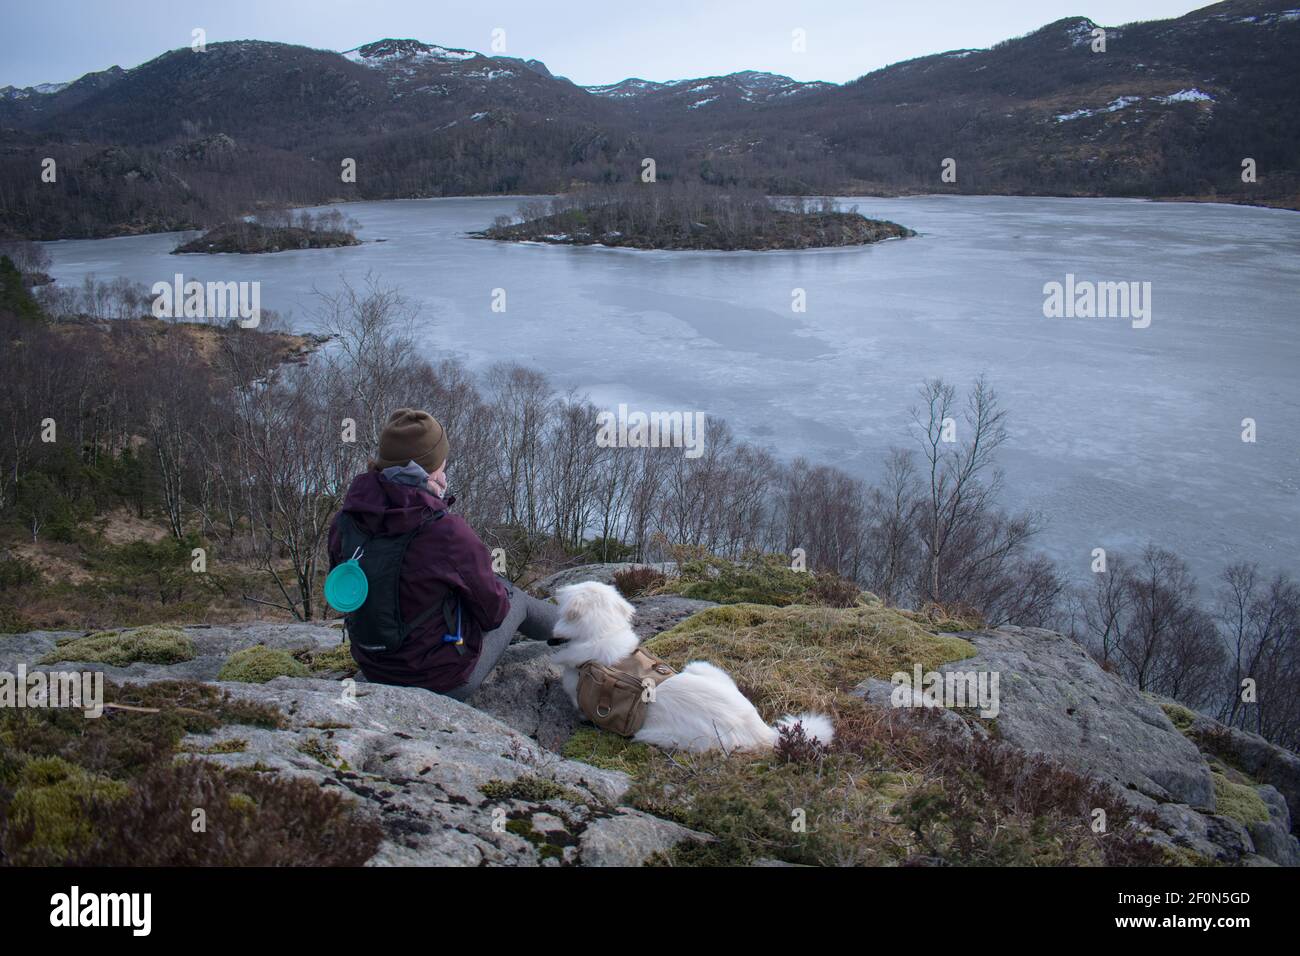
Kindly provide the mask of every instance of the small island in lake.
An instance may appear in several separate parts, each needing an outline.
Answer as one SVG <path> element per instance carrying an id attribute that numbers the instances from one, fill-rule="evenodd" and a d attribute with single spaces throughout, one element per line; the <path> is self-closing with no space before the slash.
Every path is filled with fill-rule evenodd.
<path id="1" fill-rule="evenodd" d="M 353 221 L 344 222 L 342 214 L 336 209 L 314 216 L 306 210 L 295 216 L 291 211 L 278 210 L 254 220 L 239 219 L 211 228 L 201 236 L 177 247 L 172 254 L 209 253 L 236 253 L 257 254 L 306 249 L 329 248 L 359 245 L 360 241 L 353 231 L 358 225 Z"/>
<path id="2" fill-rule="evenodd" d="M 843 211 L 833 199 L 774 199 L 756 190 L 721 190 L 653 183 L 591 188 L 574 194 L 521 204 L 517 218 L 500 216 L 489 229 L 471 234 L 478 238 L 583 245 L 601 245 L 664 250 L 758 250 L 799 249 L 859 245 L 916 235 L 912 230 L 892 222 L 870 219 L 854 211 Z"/>

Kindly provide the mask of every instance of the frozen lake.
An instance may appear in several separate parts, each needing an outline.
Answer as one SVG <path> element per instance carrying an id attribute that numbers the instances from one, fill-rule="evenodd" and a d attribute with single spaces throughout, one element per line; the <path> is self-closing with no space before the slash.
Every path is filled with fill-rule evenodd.
<path id="1" fill-rule="evenodd" d="M 702 411 L 728 420 L 740 436 L 874 479 L 890 445 L 912 446 L 909 413 L 922 380 L 939 375 L 962 389 L 984 371 L 1008 407 L 1010 438 L 1001 455 L 1008 505 L 1041 509 L 1051 521 L 1039 545 L 1072 572 L 1085 575 L 1093 547 L 1130 552 L 1153 540 L 1187 559 L 1207 592 L 1223 566 L 1242 557 L 1296 573 L 1300 546 L 1300 214 L 1266 209 L 1121 200 L 980 197 L 844 200 L 866 214 L 915 228 L 920 237 L 862 248 L 760 253 L 658 252 L 485 242 L 464 235 L 517 208 L 519 198 L 417 200 L 348 204 L 338 208 L 361 224 L 362 247 L 257 256 L 171 256 L 178 234 L 48 243 L 59 282 L 122 276 L 151 285 L 182 271 L 189 280 L 260 280 L 263 307 L 282 311 L 300 331 L 312 328 L 313 293 L 373 273 L 417 302 L 431 351 L 454 353 L 476 368 L 505 358 L 541 367 L 561 386 L 577 386 L 604 407 Z M 1126 318 L 1044 318 L 1044 286 L 1069 274 L 1083 282 L 1151 282 L 1151 325 L 1138 329 Z M 1257 421 L 1258 441 L 1241 441 L 1242 419 Z M 492 312 L 493 289 L 506 292 L 507 311 Z M 806 312 L 791 310 L 794 289 L 806 291 Z"/>

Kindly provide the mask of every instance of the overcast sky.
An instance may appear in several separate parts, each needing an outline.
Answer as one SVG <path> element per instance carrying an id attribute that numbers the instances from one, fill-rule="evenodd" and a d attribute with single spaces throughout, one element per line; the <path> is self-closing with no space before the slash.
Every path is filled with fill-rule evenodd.
<path id="1" fill-rule="evenodd" d="M 210 42 L 237 39 L 276 40 L 341 51 L 384 37 L 408 37 L 489 53 L 493 29 L 505 30 L 506 54 L 544 60 L 551 70 L 585 86 L 631 77 L 664 80 L 756 69 L 788 74 L 800 80 L 847 81 L 879 67 L 916 56 L 965 47 L 984 47 L 1067 16 L 1086 16 L 1103 25 L 1178 16 L 1207 4 L 1196 0 L 884 0 L 641 0 L 482 2 L 426 0 L 28 0 L 5 0 L 0 37 L 0 86 L 65 81 L 114 65 L 131 68 L 169 49 L 190 45 L 191 30 L 201 26 Z M 807 52 L 791 51 L 791 34 L 797 28 L 806 31 Z"/>

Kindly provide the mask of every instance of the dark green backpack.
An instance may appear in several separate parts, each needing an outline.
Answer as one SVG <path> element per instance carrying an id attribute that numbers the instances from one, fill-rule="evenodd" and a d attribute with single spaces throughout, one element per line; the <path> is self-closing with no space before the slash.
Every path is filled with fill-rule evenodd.
<path id="1" fill-rule="evenodd" d="M 427 514 L 417 527 L 403 535 L 366 535 L 347 512 L 340 512 L 337 525 L 340 533 L 342 555 L 358 555 L 357 560 L 368 582 L 368 591 L 364 602 L 355 610 L 345 615 L 349 639 L 357 646 L 370 653 L 390 652 L 400 647 L 412 632 L 440 610 L 444 613 L 447 625 L 446 642 L 456 644 L 459 652 L 463 654 L 463 642 L 460 631 L 460 605 L 451 594 L 443 604 L 430 607 L 408 622 L 401 615 L 399 590 L 404 557 L 411 542 L 429 522 L 440 520 L 446 511 L 440 510 Z"/>

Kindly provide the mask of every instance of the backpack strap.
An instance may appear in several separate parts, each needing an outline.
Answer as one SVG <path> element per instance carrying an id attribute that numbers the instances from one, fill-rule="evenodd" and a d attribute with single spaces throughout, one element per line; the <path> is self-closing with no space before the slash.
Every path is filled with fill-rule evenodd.
<path id="1" fill-rule="evenodd" d="M 355 553 L 357 547 L 363 546 L 370 541 L 372 536 L 365 533 L 358 525 L 349 513 L 345 511 L 340 511 L 337 519 L 340 535 L 341 552 L 339 558 L 340 564 L 348 560 L 349 556 Z"/>

